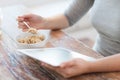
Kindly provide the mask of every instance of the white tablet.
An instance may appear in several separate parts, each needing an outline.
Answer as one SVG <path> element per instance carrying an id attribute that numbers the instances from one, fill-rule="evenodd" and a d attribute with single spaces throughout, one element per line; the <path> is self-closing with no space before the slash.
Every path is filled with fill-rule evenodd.
<path id="1" fill-rule="evenodd" d="M 41 61 L 51 65 L 54 66 L 58 66 L 62 63 L 73 59 L 76 58 L 81 58 L 87 60 L 95 60 L 95 58 L 90 57 L 76 52 L 63 48 L 43 48 L 41 49 L 18 49 L 17 51 L 24 54 L 33 58 Z"/>

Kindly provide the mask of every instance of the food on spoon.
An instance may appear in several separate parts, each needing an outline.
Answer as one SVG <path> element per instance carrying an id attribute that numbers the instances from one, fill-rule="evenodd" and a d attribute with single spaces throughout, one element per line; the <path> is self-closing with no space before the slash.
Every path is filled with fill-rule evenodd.
<path id="1" fill-rule="evenodd" d="M 45 39 L 44 35 L 38 35 L 40 36 L 36 35 L 31 35 L 33 36 L 29 36 L 24 38 L 18 39 L 19 44 L 20 43 L 29 44 L 33 44 L 43 41 Z"/>
<path id="2" fill-rule="evenodd" d="M 37 34 L 37 29 L 33 28 L 29 28 L 28 31 L 28 32 L 33 34 Z"/>

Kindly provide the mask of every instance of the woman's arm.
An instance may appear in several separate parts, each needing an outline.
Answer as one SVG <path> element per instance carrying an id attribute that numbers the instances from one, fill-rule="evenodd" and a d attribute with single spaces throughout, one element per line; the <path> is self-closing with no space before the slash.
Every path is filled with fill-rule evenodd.
<path id="1" fill-rule="evenodd" d="M 66 17 L 66 16 L 63 15 L 65 14 L 58 14 L 58 15 L 46 18 L 45 20 L 45 24 L 47 27 L 46 28 L 54 30 L 57 29 L 63 29 L 68 27 L 69 25 L 68 21 Z"/>
<path id="2" fill-rule="evenodd" d="M 120 54 L 116 54 L 116 55 L 111 56 L 100 59 L 96 60 L 98 61 L 91 62 L 90 66 L 88 67 L 90 68 L 88 72 L 103 72 L 116 71 L 120 71 Z"/>
<path id="3" fill-rule="evenodd" d="M 73 1 L 67 10 L 65 11 L 65 15 L 67 18 L 70 26 L 74 24 L 76 22 L 87 13 L 92 6 L 93 6 L 94 0 L 73 0 Z"/>
<path id="4" fill-rule="evenodd" d="M 47 21 L 50 28 L 53 29 L 60 29 L 67 28 L 67 27 L 72 25 L 76 22 L 82 17 L 83 17 L 84 14 L 90 9 L 94 2 L 94 0 L 73 0 L 72 4 L 71 4 L 67 10 L 66 10 L 64 14 L 59 15 L 48 18 L 46 19 L 49 21 Z"/>
<path id="5" fill-rule="evenodd" d="M 87 73 L 98 72 L 107 72 L 116 71 L 120 71 L 120 54 L 116 54 L 118 55 L 114 55 L 109 57 L 102 58 L 94 61 L 86 61 L 82 59 L 78 58 L 64 63 L 59 66 L 60 67 L 55 67 L 48 65 L 44 63 L 42 63 L 42 65 L 53 70 L 54 70 L 63 76 L 67 78 L 83 74 Z"/>
<path id="6" fill-rule="evenodd" d="M 19 16 L 17 20 L 18 20 L 18 21 L 19 29 L 20 27 L 23 31 L 27 30 L 27 28 L 23 22 L 24 21 L 25 21 L 31 26 L 32 26 L 37 29 L 54 29 L 52 30 L 57 29 L 61 29 L 66 28 L 71 25 L 75 23 L 77 21 L 89 10 L 92 5 L 94 1 L 95 0 L 74 0 L 72 4 L 71 5 L 68 10 L 66 10 L 65 14 L 59 14 L 55 16 L 47 17 L 49 18 L 44 18 L 40 16 L 33 14 L 29 14 L 21 16 Z"/>

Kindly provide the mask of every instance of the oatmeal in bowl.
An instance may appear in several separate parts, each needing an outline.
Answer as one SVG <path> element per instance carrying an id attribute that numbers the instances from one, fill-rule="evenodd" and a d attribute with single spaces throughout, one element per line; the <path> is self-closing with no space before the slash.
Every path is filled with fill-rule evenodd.
<path id="1" fill-rule="evenodd" d="M 37 48 L 44 47 L 48 40 L 50 36 L 50 30 L 37 30 L 37 32 L 32 31 L 30 32 L 29 33 L 29 29 L 28 32 L 24 32 L 17 36 L 16 39 L 18 47 L 19 48 Z"/>

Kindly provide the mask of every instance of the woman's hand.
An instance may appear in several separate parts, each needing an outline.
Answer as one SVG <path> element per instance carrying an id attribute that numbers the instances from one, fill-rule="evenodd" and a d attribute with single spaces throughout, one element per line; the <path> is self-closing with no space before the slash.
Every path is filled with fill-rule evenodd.
<path id="1" fill-rule="evenodd" d="M 24 21 L 28 23 L 28 25 L 29 25 L 34 28 L 38 29 L 42 29 L 47 27 L 47 20 L 44 18 L 40 16 L 33 14 L 26 14 L 28 15 L 18 16 L 18 20 L 17 18 L 18 22 L 19 27 L 18 25 L 18 27 L 22 29 L 24 31 L 26 31 L 28 29 L 27 26 L 22 22 Z"/>
<path id="2" fill-rule="evenodd" d="M 61 14 L 47 18 L 44 18 L 40 16 L 33 14 L 26 14 L 28 15 L 19 16 L 17 20 L 18 20 L 18 22 L 19 28 L 20 28 L 24 31 L 26 31 L 28 29 L 24 23 L 22 22 L 24 21 L 28 23 L 28 25 L 29 25 L 34 28 L 39 29 L 50 29 L 54 30 L 59 29 L 67 28 L 69 25 L 67 18 L 62 14 Z"/>
<path id="3" fill-rule="evenodd" d="M 73 60 L 72 60 L 68 62 L 66 62 L 62 64 L 58 67 L 54 67 L 46 64 L 44 63 L 42 63 L 42 65 L 57 72 L 63 76 L 63 77 L 67 78 L 79 75 L 86 73 L 90 72 L 89 71 L 89 67 L 91 62 L 86 61 L 82 59 L 75 59 Z"/>

